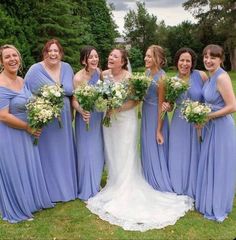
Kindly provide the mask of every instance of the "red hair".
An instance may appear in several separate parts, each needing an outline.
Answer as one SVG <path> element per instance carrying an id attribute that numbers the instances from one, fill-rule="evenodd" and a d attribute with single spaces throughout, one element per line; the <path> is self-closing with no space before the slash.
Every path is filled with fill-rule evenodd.
<path id="1" fill-rule="evenodd" d="M 57 39 L 50 39 L 52 40 L 48 40 L 45 44 L 42 51 L 43 60 L 48 53 L 49 49 L 52 44 L 56 44 L 59 50 L 61 56 L 63 59 L 64 53 L 64 51 L 60 43 Z"/>

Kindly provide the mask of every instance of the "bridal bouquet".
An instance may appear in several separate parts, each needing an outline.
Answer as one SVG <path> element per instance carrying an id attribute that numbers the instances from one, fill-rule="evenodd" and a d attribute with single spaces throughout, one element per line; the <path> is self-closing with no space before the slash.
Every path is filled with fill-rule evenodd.
<path id="1" fill-rule="evenodd" d="M 174 104 L 174 103 L 180 95 L 186 91 L 189 87 L 188 83 L 185 81 L 175 76 L 176 77 L 172 77 L 164 79 L 165 91 L 165 97 L 166 101 L 170 103 L 170 104 Z M 163 119 L 165 115 L 166 112 L 162 112 L 161 117 Z"/>
<path id="2" fill-rule="evenodd" d="M 52 85 L 44 85 L 40 90 L 38 94 L 38 95 L 42 97 L 46 100 L 48 100 L 54 107 L 58 109 L 56 110 L 60 112 L 63 107 L 64 103 L 64 91 L 62 87 L 62 85 L 56 84 Z M 60 113 L 57 117 L 59 123 L 59 127 L 62 128 L 61 115 Z"/>
<path id="3" fill-rule="evenodd" d="M 38 96 L 33 98 L 26 105 L 26 107 L 28 115 L 28 122 L 30 127 L 34 129 L 40 129 L 42 128 L 50 122 L 56 117 L 57 119 L 60 115 L 60 109 L 56 106 L 52 105 L 52 103 L 48 100 L 42 97 Z M 37 145 L 38 143 L 38 139 L 34 139 L 33 145 Z"/>
<path id="4" fill-rule="evenodd" d="M 83 110 L 90 112 L 94 110 L 95 106 L 95 101 L 96 101 L 98 97 L 98 93 L 95 87 L 91 85 L 83 84 L 84 85 L 80 85 L 75 89 L 74 94 L 75 97 L 79 103 Z M 86 129 L 88 132 L 89 128 L 89 123 L 90 122 L 86 123 Z"/>
<path id="5" fill-rule="evenodd" d="M 200 125 L 204 124 L 207 120 L 207 115 L 211 112 L 211 108 L 205 104 L 197 101 L 185 100 L 182 104 L 181 112 L 184 118 L 187 122 L 196 124 Z M 202 142 L 201 129 L 199 128 L 197 128 L 197 132 L 198 136 L 200 142 Z"/>
<path id="6" fill-rule="evenodd" d="M 116 82 L 110 81 L 107 79 L 103 80 L 105 81 L 98 81 L 96 88 L 98 93 L 98 97 L 95 103 L 95 108 L 99 111 L 107 112 L 103 120 L 103 125 L 107 127 L 111 126 L 111 119 L 109 113 L 108 115 L 108 111 L 110 111 L 121 106 L 127 98 L 128 94 L 127 90 L 128 86 L 127 87 L 127 82 Z"/>

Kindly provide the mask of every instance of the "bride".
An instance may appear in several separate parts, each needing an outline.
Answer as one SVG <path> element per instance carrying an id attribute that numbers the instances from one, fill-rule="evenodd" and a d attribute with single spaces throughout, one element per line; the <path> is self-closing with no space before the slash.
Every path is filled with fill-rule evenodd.
<path id="1" fill-rule="evenodd" d="M 92 212 L 96 214 L 102 219 L 119 226 L 126 230 L 145 231 L 151 229 L 158 229 L 163 228 L 169 225 L 173 225 L 182 216 L 184 216 L 186 211 L 192 209 L 193 204 L 192 199 L 186 196 L 179 196 L 173 193 L 163 192 L 156 191 L 147 183 L 142 175 L 141 169 L 141 165 L 137 149 L 138 129 L 138 125 L 135 108 L 137 103 L 130 100 L 123 104 L 123 106 L 117 109 L 115 115 L 112 119 L 112 127 L 103 127 L 104 136 L 106 163 L 108 170 L 108 178 L 106 186 L 94 197 L 89 199 L 87 203 L 87 207 Z M 108 70 L 104 71 L 103 75 L 111 78 L 115 82 L 119 82 L 130 77 L 130 73 L 127 70 L 127 54 L 125 50 L 121 49 L 113 49 L 108 58 Z"/>

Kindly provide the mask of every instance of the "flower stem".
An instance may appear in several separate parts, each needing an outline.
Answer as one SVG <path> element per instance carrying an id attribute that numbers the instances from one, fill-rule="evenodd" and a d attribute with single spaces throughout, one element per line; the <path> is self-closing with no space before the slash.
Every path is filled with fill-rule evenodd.
<path id="1" fill-rule="evenodd" d="M 33 145 L 36 146 L 38 145 L 38 139 L 36 137 L 33 142 Z"/>

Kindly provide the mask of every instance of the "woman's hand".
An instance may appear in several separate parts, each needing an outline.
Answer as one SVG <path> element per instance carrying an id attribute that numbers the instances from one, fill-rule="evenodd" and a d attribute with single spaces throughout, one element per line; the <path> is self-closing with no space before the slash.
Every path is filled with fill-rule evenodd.
<path id="1" fill-rule="evenodd" d="M 80 112 L 82 116 L 84 121 L 87 123 L 89 123 L 90 118 L 91 116 L 90 112 L 83 110 L 80 111 Z"/>
<path id="2" fill-rule="evenodd" d="M 162 110 L 161 108 L 162 112 L 171 112 L 173 109 L 173 104 L 171 104 L 168 102 L 163 102 L 162 105 Z"/>
<path id="3" fill-rule="evenodd" d="M 35 138 L 39 138 L 41 134 L 42 130 L 43 129 L 34 129 L 28 126 L 27 125 L 26 131 L 30 134 L 34 136 Z"/>
<path id="4" fill-rule="evenodd" d="M 156 135 L 156 139 L 158 144 L 163 144 L 164 142 L 164 138 L 161 132 L 157 130 Z"/>

